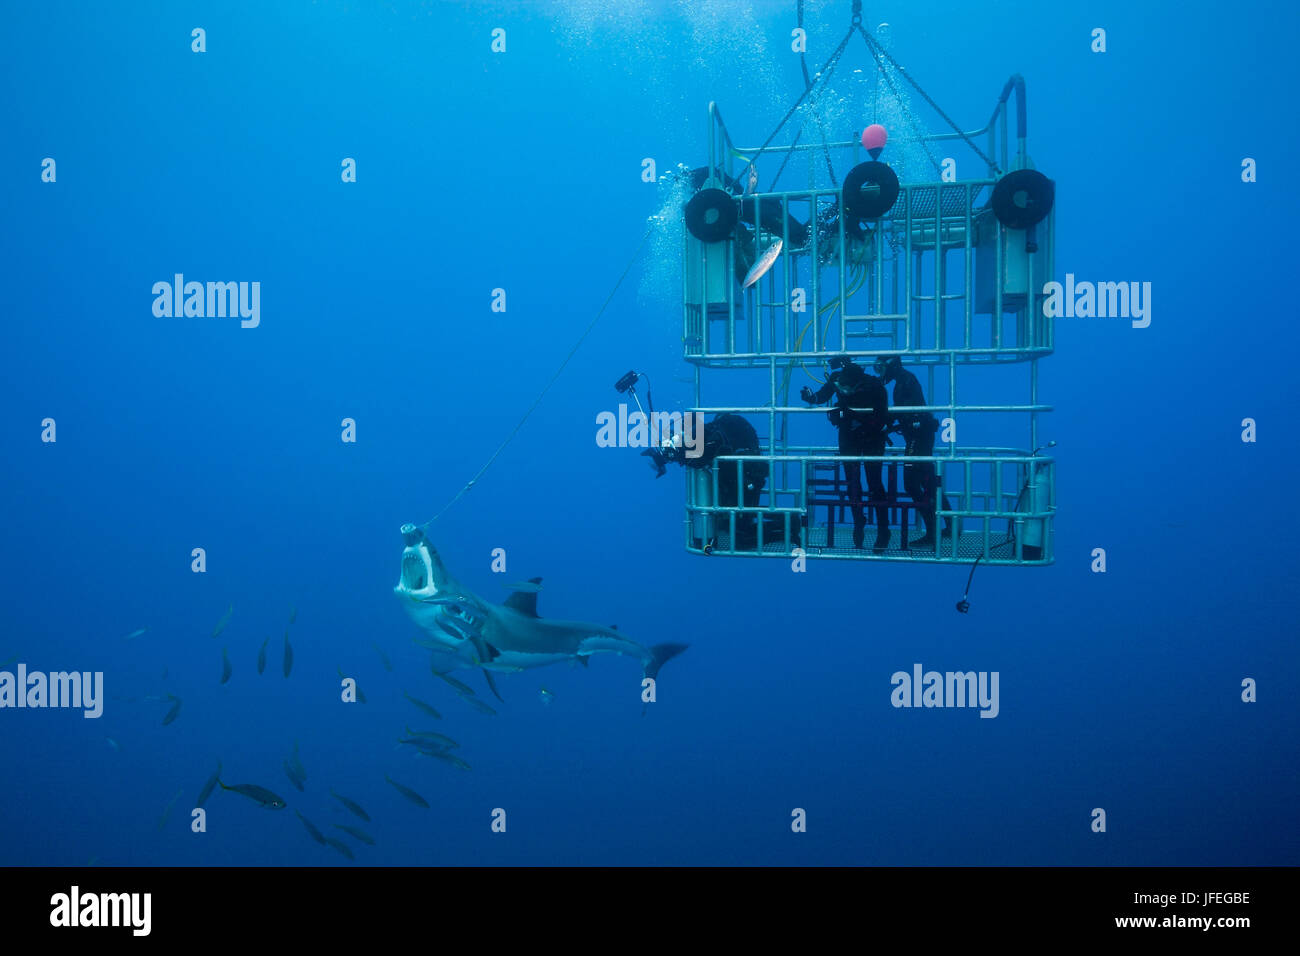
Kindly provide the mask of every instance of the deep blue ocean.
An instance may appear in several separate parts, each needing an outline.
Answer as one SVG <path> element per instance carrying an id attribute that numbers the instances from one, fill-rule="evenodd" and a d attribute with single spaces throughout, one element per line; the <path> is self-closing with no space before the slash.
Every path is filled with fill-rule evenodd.
<path id="1" fill-rule="evenodd" d="M 792 42 L 796 2 L 339 2 L 10 4 L 0 30 L 0 250 L 6 297 L 0 375 L 4 566 L 0 594 L 0 670 L 103 672 L 102 717 L 71 709 L 0 708 L 0 863 L 12 865 L 351 865 L 334 847 L 316 844 L 293 811 L 350 845 L 358 864 L 1299 865 L 1300 733 L 1294 387 L 1300 332 L 1294 300 L 1299 12 L 1290 3 L 866 3 L 864 27 L 887 23 L 891 53 L 963 129 L 984 125 L 1008 76 L 1026 77 L 1032 160 L 1056 182 L 1055 278 L 1151 282 L 1151 323 L 1061 317 L 1042 375 L 1041 437 L 1058 442 L 1054 565 L 979 568 L 965 616 L 954 612 L 969 566 L 870 562 L 762 560 L 692 555 L 683 548 L 683 472 L 656 481 L 635 449 L 597 447 L 594 417 L 622 400 L 611 386 L 629 367 L 650 373 L 659 406 L 690 407 L 689 366 L 682 361 L 681 248 L 678 205 L 642 169 L 705 165 L 708 102 L 716 101 L 737 143 L 760 145 L 805 87 Z M 591 335 L 489 470 L 428 529 L 447 566 L 484 598 L 504 601 L 509 583 L 541 575 L 540 615 L 615 625 L 634 641 L 690 645 L 664 668 L 644 717 L 638 663 L 620 655 L 496 676 L 502 704 L 473 669 L 455 673 L 498 713 L 480 713 L 434 674 L 396 597 L 404 522 L 422 523 L 445 507 L 513 431 L 633 261 Z M 894 708 L 890 677 L 914 666 L 1000 673 L 1000 711 Z M 154 284 L 187 280 L 260 282 L 259 321 L 155 315 Z M 808 65 L 820 63 L 849 26 L 849 0 L 807 0 Z M 218 790 L 197 833 L 190 811 L 219 761 L 225 783 L 264 786 L 289 802 L 281 811 Z M 839 139 L 859 134 L 851 71 L 875 69 L 861 40 L 843 54 Z M 397 744 L 407 725 L 454 737 L 468 772 Z M 301 793 L 284 772 L 295 745 L 307 779 Z M 368 702 L 341 701 L 340 673 L 356 679 Z M 911 93 L 917 117 L 934 133 L 947 127 Z M 363 823 L 330 796 L 331 787 L 367 809 Z M 358 844 L 332 824 L 360 825 L 376 845 Z M 428 810 L 405 800 L 385 775 L 421 793 Z M 404 691 L 442 712 L 436 721 L 405 700 Z M 295 664 L 281 673 L 286 627 Z"/>

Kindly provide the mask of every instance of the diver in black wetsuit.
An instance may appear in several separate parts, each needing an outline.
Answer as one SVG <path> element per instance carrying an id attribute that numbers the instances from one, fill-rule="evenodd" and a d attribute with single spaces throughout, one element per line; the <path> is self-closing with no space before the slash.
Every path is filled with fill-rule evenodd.
<path id="1" fill-rule="evenodd" d="M 682 457 L 679 462 L 687 467 L 702 468 L 711 467 L 719 455 L 762 455 L 756 430 L 748 420 L 737 414 L 720 414 L 704 426 L 703 453 L 696 458 Z M 744 507 L 756 507 L 767 478 L 767 467 L 763 462 L 747 461 L 741 465 L 740 475 L 743 480 L 743 494 L 739 494 L 738 470 L 735 462 L 724 463 L 718 475 L 719 506 L 736 507 L 743 501 Z M 741 520 L 746 517 L 752 529 L 753 515 L 738 516 L 737 529 L 739 536 Z"/>
<path id="2" fill-rule="evenodd" d="M 931 548 L 935 547 L 935 526 L 938 485 L 934 462 L 904 462 L 903 479 L 906 492 L 916 505 L 925 527 L 924 537 L 910 542 L 910 547 Z M 927 405 L 920 382 L 913 373 L 903 368 L 899 356 L 879 356 L 874 363 L 874 370 L 886 384 L 892 382 L 894 386 L 892 404 L 897 407 L 922 406 Z M 939 422 L 931 412 L 900 413 L 897 417 L 897 429 L 906 440 L 906 456 L 932 456 Z M 943 495 L 943 510 L 950 510 L 949 500 Z M 950 531 L 951 523 L 945 518 L 944 533 Z"/>
<path id="3" fill-rule="evenodd" d="M 801 390 L 801 399 L 810 404 L 822 404 L 834 394 L 837 403 L 828 416 L 838 430 L 839 454 L 843 456 L 883 456 L 887 440 L 887 429 L 892 420 L 888 411 L 888 397 L 882 380 L 868 374 L 849 357 L 841 355 L 832 358 L 829 363 L 831 371 L 826 383 L 816 392 L 806 386 Z M 845 462 L 844 466 L 854 524 L 853 539 L 855 547 L 863 547 L 865 520 L 862 494 L 861 471 L 864 467 L 870 498 L 877 504 L 873 505 L 877 534 L 872 550 L 879 554 L 887 548 L 891 537 L 881 462 Z"/>
<path id="4" fill-rule="evenodd" d="M 737 414 L 723 413 L 704 425 L 701 453 L 695 457 L 688 456 L 682 447 L 672 442 L 659 449 L 646 451 L 641 454 L 651 457 L 662 476 L 664 464 L 672 462 L 696 469 L 713 467 L 716 457 L 728 455 L 763 455 L 757 433 L 750 421 Z M 724 462 L 720 464 L 717 478 L 718 496 L 716 506 L 757 508 L 767 479 L 768 469 L 766 462 L 750 460 L 742 463 Z M 731 546 L 736 550 L 747 550 L 757 546 L 757 525 L 755 513 L 745 513 L 736 515 L 736 539 Z M 783 535 L 783 522 L 775 515 L 765 527 L 767 541 L 778 541 Z M 793 545 L 799 544 L 799 529 L 792 529 Z"/>

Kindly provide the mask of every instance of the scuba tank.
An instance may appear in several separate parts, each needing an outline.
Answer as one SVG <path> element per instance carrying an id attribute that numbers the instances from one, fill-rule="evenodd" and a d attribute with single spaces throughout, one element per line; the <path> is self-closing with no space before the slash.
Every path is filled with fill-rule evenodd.
<path id="1" fill-rule="evenodd" d="M 690 501 L 693 509 L 713 507 L 713 473 L 711 468 L 691 468 L 687 470 L 690 483 Z M 716 515 L 711 512 L 703 512 L 692 510 L 691 519 L 691 537 L 696 547 L 707 545 L 712 542 L 716 534 Z"/>
<path id="2" fill-rule="evenodd" d="M 1051 471 L 1053 464 L 1049 462 L 1040 462 L 1035 464 L 1022 492 L 1016 510 L 1018 514 L 1031 515 L 1043 515 L 1051 509 Z M 1041 517 L 1026 517 L 1015 521 L 1021 525 L 1020 537 L 1023 557 L 1028 560 L 1041 560 L 1046 546 L 1046 520 Z"/>

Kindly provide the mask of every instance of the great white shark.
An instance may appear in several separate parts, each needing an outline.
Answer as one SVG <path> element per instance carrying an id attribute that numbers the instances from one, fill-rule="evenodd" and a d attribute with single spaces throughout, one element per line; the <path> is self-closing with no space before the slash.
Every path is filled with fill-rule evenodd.
<path id="1" fill-rule="evenodd" d="M 515 672 L 565 661 L 575 661 L 585 665 L 592 654 L 611 653 L 633 657 L 641 663 L 644 677 L 655 679 L 663 663 L 687 649 L 685 644 L 665 643 L 647 647 L 622 635 L 617 629 L 586 622 L 544 619 L 538 616 L 536 590 L 519 590 L 499 604 L 478 597 L 451 575 L 434 547 L 419 527 L 406 523 L 401 529 L 404 543 L 399 581 L 394 590 L 401 604 L 427 638 L 418 642 L 434 652 L 433 668 L 441 673 L 460 668 L 482 668 L 494 695 L 497 691 L 490 672 Z M 533 578 L 531 584 L 537 586 L 542 579 Z"/>

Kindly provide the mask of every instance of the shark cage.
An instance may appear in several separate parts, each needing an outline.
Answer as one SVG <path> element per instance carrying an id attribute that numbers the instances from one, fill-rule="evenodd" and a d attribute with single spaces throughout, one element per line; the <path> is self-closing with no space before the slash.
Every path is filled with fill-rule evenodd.
<path id="1" fill-rule="evenodd" d="M 686 469 L 686 549 L 711 555 L 784 557 L 800 546 L 809 558 L 1043 566 L 1053 561 L 1054 461 L 1041 453 L 1039 417 L 1052 409 L 1041 400 L 1039 362 L 1053 352 L 1053 324 L 1041 306 L 1053 269 L 1054 183 L 1034 169 L 1026 151 L 1025 86 L 1019 75 L 1006 82 L 989 122 L 978 130 L 925 133 L 907 113 L 915 132 L 903 141 L 934 170 L 917 181 L 878 159 L 888 134 L 876 123 L 849 141 L 771 144 L 805 99 L 813 104 L 844 43 L 765 145 L 736 146 L 715 103 L 708 106 L 708 163 L 693 172 L 683 234 L 683 358 L 694 367 L 693 413 L 747 418 L 757 443 L 708 458 L 708 466 Z M 890 406 L 887 417 L 931 413 L 936 441 L 928 456 L 891 443 L 880 456 L 841 456 L 825 410 L 790 400 L 792 386 L 821 384 L 826 366 L 839 355 L 869 369 L 881 356 L 897 356 L 920 383 L 929 405 Z M 884 497 L 862 490 L 860 504 L 868 522 L 883 514 L 892 533 L 888 548 L 855 547 L 847 526 L 853 507 L 845 472 L 860 462 L 880 468 Z M 867 42 L 883 84 L 895 93 L 904 79 L 947 121 L 947 117 L 855 17 L 854 27 Z M 935 532 L 908 543 L 923 515 L 907 489 L 906 469 L 932 464 L 930 506 Z M 938 151 L 968 145 L 979 156 L 975 178 L 957 178 L 955 161 Z M 781 167 L 767 192 L 758 189 L 758 161 Z M 807 181 L 777 188 L 781 175 Z M 1014 94 L 1014 153 L 1008 146 Z M 824 128 L 816 114 L 805 121 Z"/>

